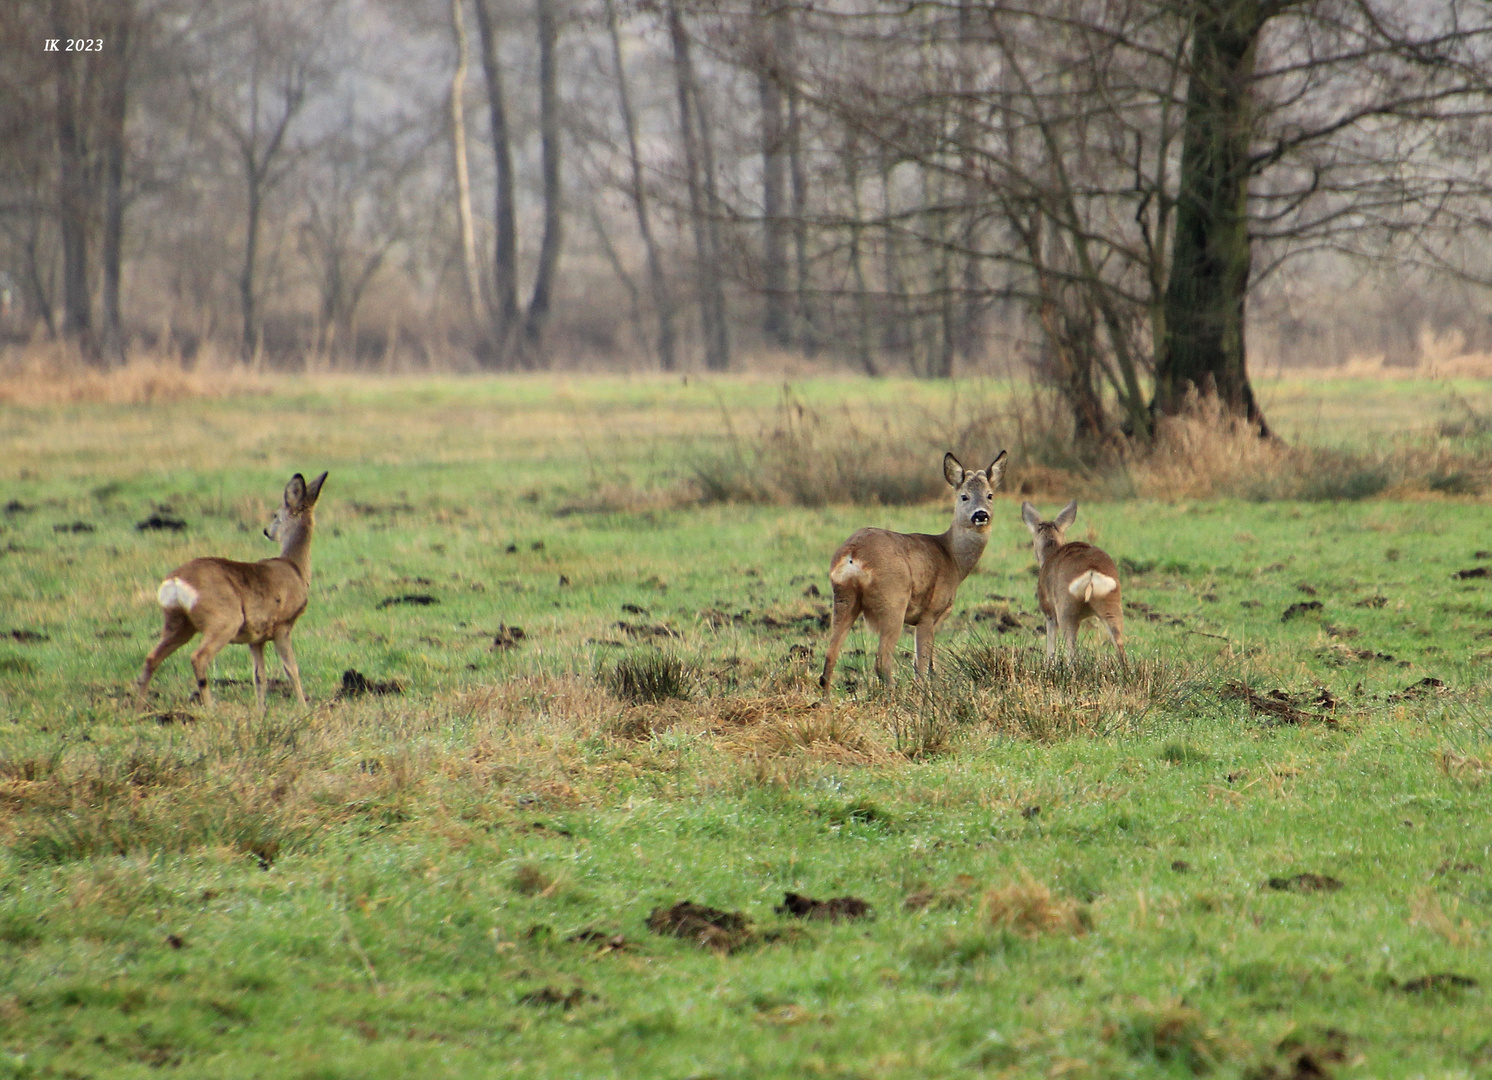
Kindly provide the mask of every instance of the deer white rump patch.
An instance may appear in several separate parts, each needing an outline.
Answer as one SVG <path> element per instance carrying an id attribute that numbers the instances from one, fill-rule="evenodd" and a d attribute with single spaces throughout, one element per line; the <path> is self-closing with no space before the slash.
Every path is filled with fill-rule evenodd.
<path id="1" fill-rule="evenodd" d="M 191 611 L 199 597 L 197 590 L 186 582 L 174 577 L 164 580 L 158 589 L 157 598 L 161 607 L 166 610 L 176 609 Z"/>
<path id="2" fill-rule="evenodd" d="M 862 586 L 869 585 L 872 576 L 870 570 L 862 564 L 856 562 L 851 555 L 830 569 L 830 581 L 837 585 L 843 585 L 853 581 L 858 581 Z"/>
<path id="3" fill-rule="evenodd" d="M 1094 570 L 1089 570 L 1075 578 L 1068 587 L 1069 594 L 1088 603 L 1095 595 L 1101 598 L 1113 592 L 1118 584 L 1115 579 Z"/>

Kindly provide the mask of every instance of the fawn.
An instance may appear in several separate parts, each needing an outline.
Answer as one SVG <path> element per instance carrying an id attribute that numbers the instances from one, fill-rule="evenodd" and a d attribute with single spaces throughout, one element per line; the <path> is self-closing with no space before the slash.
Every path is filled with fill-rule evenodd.
<path id="1" fill-rule="evenodd" d="M 249 563 L 214 557 L 197 558 L 175 569 L 160 585 L 157 596 L 165 621 L 159 642 L 147 657 L 137 682 L 137 696 L 142 707 L 152 674 L 164 660 L 200 631 L 204 639 L 191 657 L 199 699 L 204 706 L 212 706 L 207 676 L 214 657 L 229 643 L 247 643 L 253 656 L 257 708 L 262 717 L 266 707 L 265 643 L 271 640 L 302 708 L 307 704 L 290 639 L 294 624 L 307 606 L 311 573 L 310 548 L 314 523 L 314 507 L 328 473 L 324 473 L 308 485 L 298 472 L 285 487 L 282 505 L 264 531 L 267 538 L 281 542 L 280 556 Z"/>
<path id="2" fill-rule="evenodd" d="M 1053 522 L 1045 522 L 1030 502 L 1022 502 L 1022 519 L 1033 536 L 1038 569 L 1037 598 L 1046 621 L 1046 657 L 1048 664 L 1055 658 L 1057 630 L 1060 626 L 1069 658 L 1076 658 L 1077 632 L 1081 623 L 1091 617 L 1100 620 L 1116 649 L 1122 669 L 1129 671 L 1123 643 L 1123 617 L 1117 567 L 1111 557 L 1097 546 L 1083 542 L 1064 542 L 1064 534 L 1077 517 L 1077 500 L 1070 501 Z"/>
<path id="3" fill-rule="evenodd" d="M 834 595 L 830 639 L 820 683 L 826 698 L 829 693 L 835 666 L 845 638 L 861 612 L 880 638 L 875 671 L 888 688 L 893 682 L 892 662 L 895 645 L 905 624 L 915 630 L 915 672 L 924 676 L 932 670 L 934 633 L 951 609 L 959 585 L 975 568 L 987 544 L 990 531 L 992 494 L 1004 473 L 1006 452 L 1002 450 L 985 470 L 966 471 L 951 452 L 944 455 L 944 479 L 957 491 L 951 528 L 941 534 L 905 534 L 869 527 L 853 533 L 832 555 L 829 575 Z"/>

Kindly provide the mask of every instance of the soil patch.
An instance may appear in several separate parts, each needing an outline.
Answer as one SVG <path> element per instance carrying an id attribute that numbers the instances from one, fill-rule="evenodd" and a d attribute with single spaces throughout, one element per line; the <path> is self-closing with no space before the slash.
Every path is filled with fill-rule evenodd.
<path id="1" fill-rule="evenodd" d="M 1482 566 L 1460 570 L 1451 575 L 1453 579 L 1462 580 L 1480 578 L 1485 578 L 1492 574 L 1487 567 Z"/>
<path id="2" fill-rule="evenodd" d="M 1343 886 L 1342 882 L 1330 876 L 1309 872 L 1305 872 L 1288 877 L 1272 877 L 1266 881 L 1265 886 L 1271 890 L 1303 893 L 1326 892 L 1334 892 L 1340 890 Z"/>
<path id="3" fill-rule="evenodd" d="M 385 598 L 376 605 L 378 609 L 384 609 L 396 605 L 429 606 L 439 603 L 438 599 L 428 594 L 406 594 L 401 596 Z"/>
<path id="4" fill-rule="evenodd" d="M 1260 694 L 1241 681 L 1231 680 L 1224 685 L 1223 695 L 1228 698 L 1246 701 L 1253 713 L 1268 716 L 1276 723 L 1297 724 L 1307 721 L 1318 721 L 1330 724 L 1336 723 L 1336 717 L 1330 714 L 1340 703 L 1328 688 L 1320 687 L 1314 696 L 1293 695 L 1281 689 L 1274 689 L 1265 694 Z M 1307 707 L 1328 711 L 1324 712 L 1308 711 Z"/>
<path id="5" fill-rule="evenodd" d="M 837 897 L 822 901 L 791 892 L 785 892 L 783 904 L 773 908 L 776 914 L 808 919 L 834 922 L 869 918 L 872 914 L 872 907 L 861 898 L 850 896 Z"/>
<path id="6" fill-rule="evenodd" d="M 1442 691 L 1445 687 L 1444 682 L 1438 678 L 1426 677 L 1388 696 L 1387 700 L 1391 702 L 1398 702 L 1417 699 Z"/>
<path id="7" fill-rule="evenodd" d="M 655 908 L 648 917 L 646 925 L 650 931 L 659 935 L 694 941 L 700 947 L 722 952 L 730 952 L 748 943 L 753 937 L 751 923 L 743 913 L 723 911 L 685 900 L 666 908 Z"/>
<path id="8" fill-rule="evenodd" d="M 0 632 L 0 637 L 7 637 L 14 642 L 25 644 L 32 644 L 50 641 L 49 635 L 27 629 L 13 629 L 5 632 Z"/>
<path id="9" fill-rule="evenodd" d="M 181 532 L 186 530 L 187 524 L 184 520 L 166 513 L 155 512 L 145 519 L 137 523 L 135 527 L 137 531 L 162 531 Z"/>
<path id="10" fill-rule="evenodd" d="M 537 1007 L 550 1007 L 557 1006 L 566 1011 L 589 1001 L 599 1000 L 596 996 L 577 987 L 566 992 L 554 987 L 545 987 L 522 995 L 517 999 L 519 1004 Z"/>
<path id="11" fill-rule="evenodd" d="M 52 526 L 54 533 L 91 533 L 95 531 L 95 527 L 91 524 L 83 521 L 76 521 L 69 523 L 57 523 Z"/>
<path id="12" fill-rule="evenodd" d="M 341 688 L 338 694 L 339 698 L 351 698 L 366 695 L 402 695 L 405 691 L 405 685 L 398 679 L 383 681 L 372 679 L 353 668 L 344 670 L 341 682 Z"/>
<path id="13" fill-rule="evenodd" d="M 511 627 L 501 623 L 497 632 L 494 636 L 492 649 L 507 649 L 516 647 L 528 637 L 523 628 L 515 626 Z"/>
<path id="14" fill-rule="evenodd" d="M 1281 621 L 1288 621 L 1308 613 L 1321 611 L 1325 607 L 1321 601 L 1312 600 L 1294 603 L 1288 606 L 1281 615 Z"/>
<path id="15" fill-rule="evenodd" d="M 1456 973 L 1444 972 L 1424 975 L 1398 984 L 1397 988 L 1406 993 L 1425 993 L 1477 988 L 1480 982 L 1473 978 Z"/>

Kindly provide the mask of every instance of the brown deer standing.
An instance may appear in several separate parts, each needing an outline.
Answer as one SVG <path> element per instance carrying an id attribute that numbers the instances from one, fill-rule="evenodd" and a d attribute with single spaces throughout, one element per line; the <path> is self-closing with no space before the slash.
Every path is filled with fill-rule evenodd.
<path id="1" fill-rule="evenodd" d="M 959 584 L 976 568 L 990 534 L 992 494 L 1003 474 L 1005 453 L 1003 449 L 986 470 L 966 471 L 951 452 L 944 455 L 944 478 L 956 490 L 953 523 L 943 534 L 903 534 L 874 527 L 856 531 L 833 554 L 829 574 L 834 596 L 830 638 L 820 683 L 826 698 L 830 691 L 834 669 L 846 635 L 862 612 L 880 638 L 875 670 L 888 688 L 893 682 L 892 655 L 904 625 L 915 628 L 915 670 L 918 675 L 928 675 L 932 667 L 934 634 L 952 607 Z"/>
<path id="2" fill-rule="evenodd" d="M 1118 569 L 1110 556 L 1097 546 L 1083 542 L 1064 542 L 1065 532 L 1077 518 L 1077 501 L 1072 499 L 1053 522 L 1044 522 L 1030 501 L 1022 503 L 1022 518 L 1033 537 L 1038 569 L 1037 598 L 1046 620 L 1046 658 L 1049 664 L 1055 657 L 1057 632 L 1060 626 L 1069 658 L 1076 659 L 1078 626 L 1089 618 L 1098 618 L 1115 646 L 1122 669 L 1129 671 L 1123 643 L 1123 619 Z"/>
<path id="3" fill-rule="evenodd" d="M 310 549 L 314 524 L 314 507 L 327 474 L 323 473 L 308 486 L 300 473 L 295 474 L 285 488 L 282 505 L 264 531 L 267 538 L 281 542 L 280 556 L 249 563 L 214 557 L 197 558 L 175 569 L 160 585 L 157 596 L 165 620 L 160 640 L 146 659 L 137 683 L 138 700 L 143 705 L 147 688 L 157 666 L 199 632 L 204 639 L 191 656 L 198 696 L 204 706 L 212 706 L 207 676 L 214 657 L 229 643 L 246 643 L 252 652 L 257 706 L 262 716 L 266 706 L 265 642 L 272 641 L 302 708 L 307 704 L 290 639 L 295 622 L 307 606 L 311 574 Z"/>

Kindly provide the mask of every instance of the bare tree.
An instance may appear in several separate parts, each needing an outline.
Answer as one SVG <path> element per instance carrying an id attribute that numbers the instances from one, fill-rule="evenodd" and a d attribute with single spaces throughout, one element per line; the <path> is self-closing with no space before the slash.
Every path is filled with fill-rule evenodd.
<path id="1" fill-rule="evenodd" d="M 644 245 L 652 300 L 658 323 L 656 350 L 660 367 L 665 371 L 674 371 L 677 365 L 673 303 L 662 262 L 662 252 L 653 231 L 644 178 L 643 162 L 638 140 L 637 123 L 624 62 L 616 0 L 606 0 L 606 18 L 611 45 L 619 109 L 627 148 L 630 183 L 629 192 L 636 217 L 639 235 Z"/>
<path id="2" fill-rule="evenodd" d="M 489 0 L 474 0 L 480 38 L 495 170 L 494 193 L 495 241 L 493 275 L 495 334 L 488 353 L 489 364 L 498 365 L 506 362 L 511 337 L 519 320 L 516 210 L 513 161 L 502 66 Z"/>
<path id="3" fill-rule="evenodd" d="M 563 195 L 561 183 L 561 144 L 558 89 L 557 50 L 559 27 L 553 0 L 535 0 L 539 69 L 539 101 L 542 185 L 544 210 L 542 238 L 532 290 L 524 321 L 524 350 L 529 366 L 543 364 L 543 334 L 550 315 L 556 272 L 560 256 L 563 226 Z"/>
<path id="4" fill-rule="evenodd" d="M 471 187 L 467 148 L 465 93 L 468 72 L 469 50 L 464 18 L 464 0 L 450 0 L 450 23 L 454 41 L 456 60 L 452 75 L 449 99 L 450 123 L 457 216 L 462 262 L 462 269 L 469 316 L 474 320 L 482 317 L 484 308 L 471 201 Z"/>

